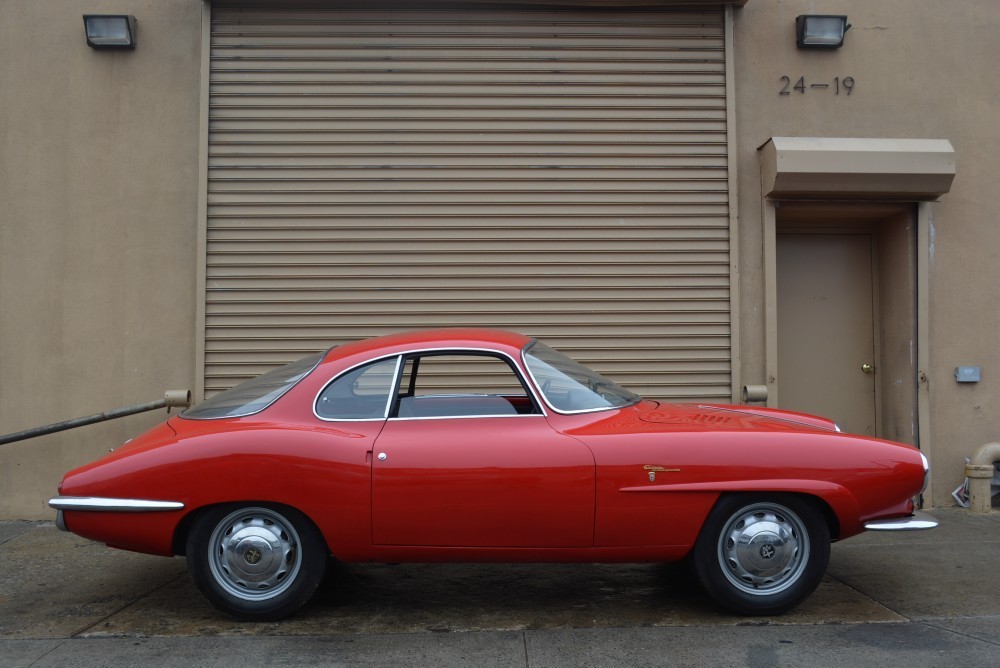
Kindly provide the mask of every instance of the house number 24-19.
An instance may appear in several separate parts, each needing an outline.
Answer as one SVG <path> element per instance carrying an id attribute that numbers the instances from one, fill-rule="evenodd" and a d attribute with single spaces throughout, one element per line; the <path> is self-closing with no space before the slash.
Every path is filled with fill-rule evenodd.
<path id="1" fill-rule="evenodd" d="M 844 94 L 850 96 L 856 83 L 854 77 L 834 77 L 832 82 L 812 83 L 807 83 L 804 76 L 800 76 L 797 81 L 793 82 L 790 76 L 781 76 L 780 80 L 784 85 L 778 93 L 783 96 L 792 94 L 793 91 L 804 94 L 809 90 L 832 90 L 837 95 Z"/>

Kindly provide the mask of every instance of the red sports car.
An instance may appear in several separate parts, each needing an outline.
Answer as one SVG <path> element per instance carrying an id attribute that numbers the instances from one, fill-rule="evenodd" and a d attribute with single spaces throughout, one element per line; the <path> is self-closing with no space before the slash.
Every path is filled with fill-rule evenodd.
<path id="1" fill-rule="evenodd" d="M 911 446 L 843 433 L 827 419 L 770 409 L 719 405 L 667 404 L 641 398 L 534 339 L 515 333 L 486 330 L 440 330 L 400 334 L 334 347 L 255 378 L 185 411 L 94 463 L 67 473 L 50 505 L 58 511 L 58 527 L 115 547 L 159 555 L 185 555 L 195 584 L 214 605 L 240 619 L 274 620 L 291 614 L 313 595 L 331 555 L 345 562 L 667 562 L 688 558 L 704 588 L 722 605 L 739 614 L 778 614 L 793 608 L 814 590 L 827 568 L 831 542 L 870 530 L 922 529 L 936 526 L 934 519 L 914 511 L 913 497 L 921 492 L 929 470 L 925 456 Z"/>

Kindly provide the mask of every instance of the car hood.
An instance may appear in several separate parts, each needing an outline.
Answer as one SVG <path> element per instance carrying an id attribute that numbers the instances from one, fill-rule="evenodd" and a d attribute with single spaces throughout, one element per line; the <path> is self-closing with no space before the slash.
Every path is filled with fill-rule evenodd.
<path id="1" fill-rule="evenodd" d="M 651 423 L 689 427 L 701 425 L 708 429 L 742 429 L 784 431 L 816 430 L 821 431 L 838 431 L 834 421 L 811 415 L 775 409 L 734 405 L 698 404 L 673 404 L 648 401 L 638 407 L 638 416 L 640 420 Z"/>

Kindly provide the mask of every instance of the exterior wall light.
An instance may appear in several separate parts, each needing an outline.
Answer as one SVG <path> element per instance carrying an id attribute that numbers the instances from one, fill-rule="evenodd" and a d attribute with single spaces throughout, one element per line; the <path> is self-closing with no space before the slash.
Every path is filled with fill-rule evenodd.
<path id="1" fill-rule="evenodd" d="M 847 22 L 847 15 L 798 15 L 796 19 L 796 46 L 801 49 L 835 49 L 842 46 L 845 34 L 851 27 Z"/>
<path id="2" fill-rule="evenodd" d="M 137 22 L 135 17 L 131 15 L 83 15 L 88 46 L 97 49 L 134 49 L 136 45 L 136 34 Z"/>

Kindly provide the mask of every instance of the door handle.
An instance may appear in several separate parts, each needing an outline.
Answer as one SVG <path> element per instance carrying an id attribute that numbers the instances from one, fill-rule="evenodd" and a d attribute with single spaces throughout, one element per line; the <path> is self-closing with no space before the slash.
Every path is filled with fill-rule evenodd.
<path id="1" fill-rule="evenodd" d="M 864 373 L 869 375 L 874 373 L 875 368 L 872 364 L 868 363 L 861 364 L 861 369 Z"/>

